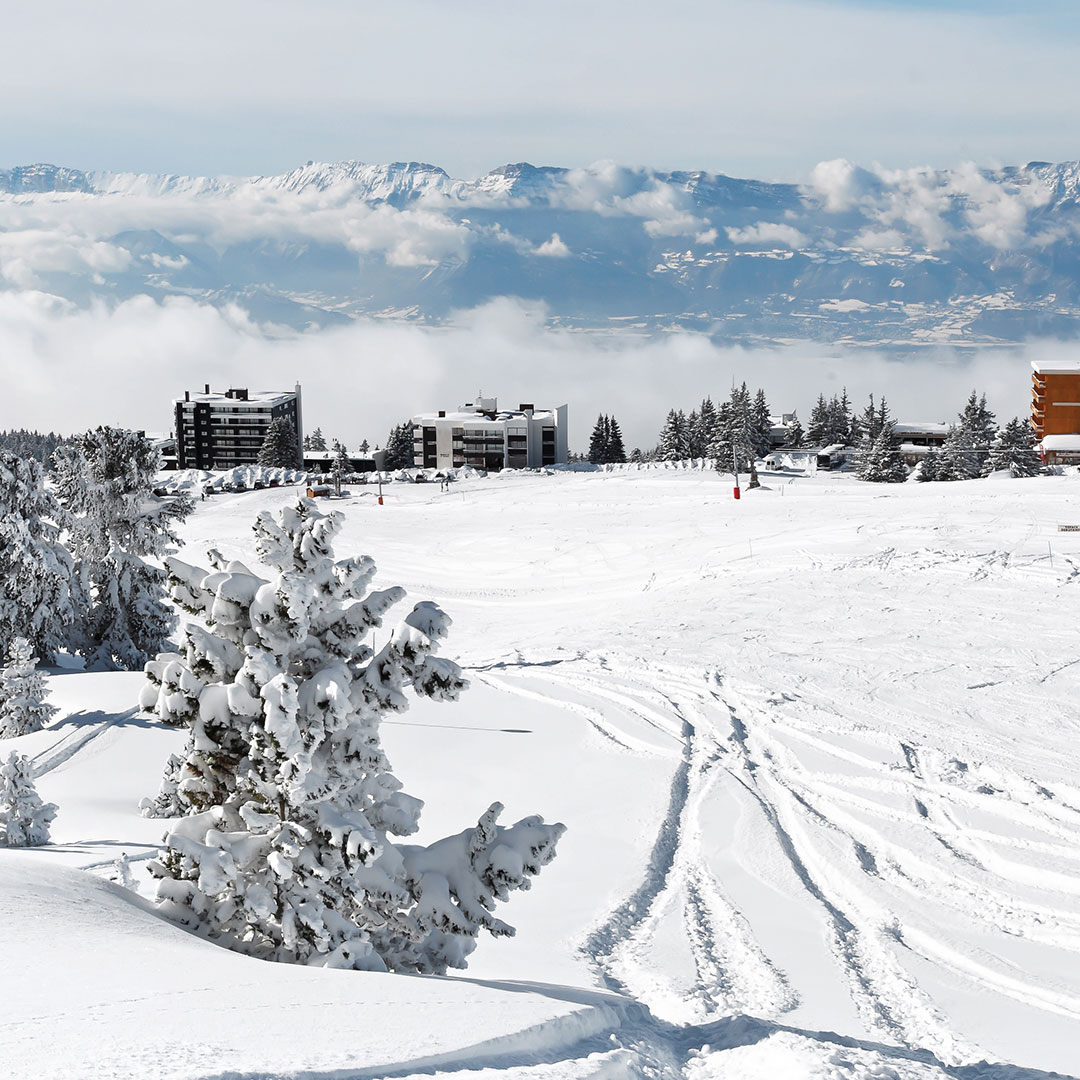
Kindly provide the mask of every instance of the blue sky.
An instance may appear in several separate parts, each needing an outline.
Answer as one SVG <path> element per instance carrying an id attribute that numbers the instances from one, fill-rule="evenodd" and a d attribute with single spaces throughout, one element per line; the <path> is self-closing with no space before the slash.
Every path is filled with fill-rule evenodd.
<path id="1" fill-rule="evenodd" d="M 507 161 L 579 165 L 602 159 L 784 179 L 802 179 L 818 160 L 840 157 L 893 167 L 1072 159 L 1080 155 L 1080 18 L 1073 3 L 1038 3 L 1022 11 L 999 0 L 924 2 L 674 0 L 662 7 L 633 0 L 498 6 L 467 0 L 386 5 L 342 0 L 233 0 L 165 5 L 102 0 L 92 5 L 61 0 L 51 5 L 10 7 L 0 48 L 0 167 L 40 160 L 96 169 L 245 174 L 278 172 L 308 160 L 429 160 L 460 176 L 474 176 Z"/>

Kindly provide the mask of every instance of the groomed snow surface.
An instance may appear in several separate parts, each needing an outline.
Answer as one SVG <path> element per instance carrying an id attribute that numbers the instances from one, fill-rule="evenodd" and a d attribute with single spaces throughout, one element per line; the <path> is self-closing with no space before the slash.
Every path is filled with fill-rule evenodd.
<path id="1" fill-rule="evenodd" d="M 730 478 L 699 470 L 623 470 L 474 478 L 451 486 L 402 484 L 331 503 L 347 515 L 337 554 L 371 553 L 380 568 L 377 587 L 398 584 L 443 606 L 456 621 L 444 652 L 464 665 L 473 685 L 456 706 L 422 702 L 382 727 L 389 756 L 407 791 L 426 800 L 420 842 L 467 827 L 495 798 L 507 803 L 506 822 L 536 812 L 570 826 L 554 863 L 504 910 L 519 936 L 482 942 L 465 974 L 440 979 L 277 966 L 229 953 L 158 918 L 145 868 L 166 823 L 138 816 L 138 800 L 156 792 L 164 763 L 184 737 L 135 713 L 141 674 L 52 673 L 48 684 L 59 713 L 45 730 L 0 743 L 34 758 L 41 797 L 60 806 L 48 848 L 0 851 L 0 1072 L 4 1077 L 377 1078 L 423 1074 L 540 1079 L 639 1077 L 1019 1080 L 1080 1072 L 1080 665 L 1076 614 L 1080 588 L 1080 535 L 1057 526 L 1080 523 L 1080 476 L 875 486 L 840 477 L 764 476 L 765 488 L 732 499 Z M 186 559 L 201 562 L 207 547 L 253 562 L 252 520 L 296 496 L 285 488 L 207 498 L 185 525 Z M 141 896 L 120 884 L 115 860 L 125 853 Z"/>

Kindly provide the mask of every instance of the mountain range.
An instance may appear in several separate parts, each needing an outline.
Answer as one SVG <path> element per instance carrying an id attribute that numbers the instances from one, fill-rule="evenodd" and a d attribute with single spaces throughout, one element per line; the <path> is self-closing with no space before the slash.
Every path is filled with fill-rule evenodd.
<path id="1" fill-rule="evenodd" d="M 1022 167 L 888 170 L 839 161 L 821 162 L 801 185 L 601 164 L 578 170 L 510 163 L 474 180 L 459 180 L 430 164 L 310 163 L 278 176 L 239 178 L 93 172 L 38 163 L 0 171 L 0 290 L 36 290 L 80 307 L 148 295 L 161 303 L 178 296 L 217 306 L 236 305 L 258 321 L 301 329 L 371 316 L 440 324 L 500 296 L 538 303 L 552 324 L 591 330 L 615 328 L 646 332 L 692 329 L 721 342 L 757 343 L 808 340 L 901 349 L 1008 344 L 1036 337 L 1072 338 L 1080 331 L 1080 163 L 1030 163 Z"/>

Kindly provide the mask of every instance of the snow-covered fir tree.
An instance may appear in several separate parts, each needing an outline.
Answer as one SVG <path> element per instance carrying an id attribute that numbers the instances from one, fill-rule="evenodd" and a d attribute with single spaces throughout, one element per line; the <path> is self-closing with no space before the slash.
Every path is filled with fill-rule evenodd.
<path id="1" fill-rule="evenodd" d="M 11 643 L 5 666 L 0 673 L 0 738 L 10 738 L 41 730 L 58 710 L 45 702 L 48 692 L 43 675 L 37 668 L 37 660 L 27 639 L 16 636 Z"/>
<path id="2" fill-rule="evenodd" d="M 54 660 L 57 652 L 67 644 L 67 629 L 73 618 L 71 591 L 74 563 L 67 549 L 61 544 L 58 523 L 62 515 L 54 496 L 45 488 L 43 467 L 39 462 L 0 450 L 0 650 L 5 650 L 16 635 L 27 637 L 34 653 L 48 661 Z"/>
<path id="3" fill-rule="evenodd" d="M 884 483 L 897 483 L 904 482 L 908 476 L 907 468 L 893 438 L 892 424 L 887 422 L 878 432 L 872 444 L 862 455 L 857 472 L 858 479 L 871 482 Z"/>
<path id="4" fill-rule="evenodd" d="M 1008 469 L 1014 477 L 1028 477 L 1038 475 L 1046 471 L 1039 454 L 1034 448 L 1034 437 L 1030 424 L 1015 416 L 1001 430 L 982 467 L 982 475 L 986 476 L 993 472 Z"/>
<path id="5" fill-rule="evenodd" d="M 492 910 L 553 858 L 563 827 L 532 816 L 506 828 L 497 824 L 498 802 L 482 813 L 476 826 L 425 847 L 399 842 L 416 830 L 422 802 L 404 793 L 380 744 L 381 716 L 407 708 L 406 689 L 436 700 L 455 700 L 466 684 L 457 665 L 434 654 L 451 621 L 434 603 L 417 603 L 377 653 L 365 642 L 388 610 L 405 596 L 402 588 L 370 589 L 376 567 L 368 556 L 334 560 L 333 543 L 343 518 L 304 500 L 275 517 L 263 512 L 255 525 L 258 555 L 274 572 L 268 577 L 214 555 L 211 570 L 168 560 L 174 595 L 187 609 L 200 612 L 208 628 L 188 629 L 179 662 L 190 678 L 192 729 L 182 764 L 168 773 L 163 798 L 187 814 L 171 830 L 160 858 L 152 866 L 163 912 L 212 939 L 258 957 L 325 966 L 429 972 L 464 966 L 482 928 L 497 936 L 514 932 Z M 174 715 L 167 692 L 151 683 L 157 710 Z"/>
<path id="6" fill-rule="evenodd" d="M 365 439 L 360 443 L 359 448 L 360 454 L 365 456 L 369 453 L 370 447 L 369 441 Z"/>
<path id="7" fill-rule="evenodd" d="M 290 419 L 282 416 L 272 420 L 269 424 L 263 444 L 257 456 L 257 464 L 265 467 L 280 468 L 298 468 L 301 464 L 301 458 L 296 431 Z"/>
<path id="8" fill-rule="evenodd" d="M 915 476 L 916 480 L 922 482 L 937 481 L 941 457 L 941 452 L 932 446 L 919 462 Z"/>
<path id="9" fill-rule="evenodd" d="M 63 437 L 52 432 L 44 433 L 22 429 L 0 431 L 0 450 L 11 451 L 16 457 L 33 459 L 46 466 L 57 447 L 65 441 Z"/>
<path id="10" fill-rule="evenodd" d="M 690 455 L 690 440 L 685 413 L 681 410 L 671 409 L 668 414 L 664 426 L 661 431 L 658 452 L 659 460 L 675 461 L 687 459 Z"/>
<path id="11" fill-rule="evenodd" d="M 934 479 L 938 481 L 954 481 L 974 478 L 980 476 L 982 463 L 988 452 L 974 445 L 972 435 L 960 425 L 953 425 L 949 429 L 936 464 L 936 474 Z"/>
<path id="12" fill-rule="evenodd" d="M 741 386 L 732 388 L 728 401 L 721 407 L 718 427 L 719 433 L 713 447 L 713 464 L 718 471 L 726 473 L 750 473 L 750 486 L 756 486 L 757 479 L 755 462 L 762 447 L 762 435 L 754 419 L 754 405 L 745 382 Z"/>
<path id="13" fill-rule="evenodd" d="M 792 420 L 787 424 L 784 445 L 793 448 L 799 448 L 803 446 L 806 438 L 802 425 L 796 413 L 794 410 L 791 414 Z"/>
<path id="14" fill-rule="evenodd" d="M 988 449 L 997 432 L 996 415 L 988 409 L 985 393 L 977 397 L 974 388 L 959 417 L 959 429 L 965 433 L 971 445 L 980 450 Z"/>
<path id="15" fill-rule="evenodd" d="M 753 432 L 755 456 L 759 458 L 763 457 L 771 450 L 771 438 L 772 424 L 771 413 L 763 390 L 759 388 L 756 393 L 750 411 Z"/>
<path id="16" fill-rule="evenodd" d="M 43 802 L 35 788 L 32 763 L 27 756 L 14 752 L 0 766 L 0 846 L 15 847 L 41 846 L 49 843 L 49 828 L 58 810 L 55 804 Z"/>
<path id="17" fill-rule="evenodd" d="M 304 437 L 303 448 L 306 451 L 326 451 L 328 448 L 325 438 L 320 427 L 316 427 L 314 431 Z"/>
<path id="18" fill-rule="evenodd" d="M 410 421 L 406 421 L 391 429 L 386 445 L 385 456 L 385 470 L 393 470 L 414 467 L 414 444 L 413 426 Z"/>
<path id="19" fill-rule="evenodd" d="M 173 527 L 192 511 L 192 502 L 186 497 L 159 498 L 153 494 L 154 479 L 160 464 L 159 454 L 139 433 L 102 426 L 66 442 L 54 455 L 55 486 L 69 547 L 76 564 L 71 590 L 76 616 L 70 632 L 71 644 L 91 668 L 138 668 L 161 649 L 177 623 L 175 613 L 165 601 L 165 572 L 146 559 L 162 557 L 180 543 Z"/>
<path id="20" fill-rule="evenodd" d="M 860 426 L 859 422 L 852 412 L 845 388 L 840 398 L 835 395 L 827 401 L 821 393 L 811 412 L 806 431 L 806 442 L 812 446 L 824 446 L 838 444 L 846 445 L 852 442 L 854 432 L 856 440 Z"/>

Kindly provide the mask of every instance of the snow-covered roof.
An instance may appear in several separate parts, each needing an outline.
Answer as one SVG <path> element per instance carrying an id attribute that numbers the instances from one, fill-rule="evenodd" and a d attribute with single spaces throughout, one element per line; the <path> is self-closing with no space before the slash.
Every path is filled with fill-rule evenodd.
<path id="1" fill-rule="evenodd" d="M 896 423 L 893 430 L 896 434 L 905 435 L 921 434 L 947 436 L 950 425 L 943 423 Z"/>
<path id="2" fill-rule="evenodd" d="M 412 424 L 432 424 L 438 422 L 453 422 L 461 426 L 473 425 L 482 427 L 494 423 L 503 422 L 513 419 L 521 419 L 531 416 L 532 420 L 556 416 L 556 410 L 548 409 L 535 409 L 528 413 L 518 410 L 500 410 L 496 412 L 493 419 L 483 412 L 448 411 L 441 415 L 436 412 L 418 413 L 413 415 Z"/>
<path id="3" fill-rule="evenodd" d="M 898 448 L 901 453 L 916 456 L 929 454 L 936 447 L 911 443 L 901 442 Z"/>
<path id="4" fill-rule="evenodd" d="M 1080 452 L 1080 434 L 1045 435 L 1042 440 L 1043 451 L 1073 451 Z"/>
<path id="5" fill-rule="evenodd" d="M 176 403 L 195 402 L 234 406 L 255 405 L 263 407 L 281 404 L 296 397 L 296 391 L 246 390 L 246 398 L 231 397 L 226 393 L 221 392 L 201 393 L 191 392 L 185 397 L 173 399 Z"/>
<path id="6" fill-rule="evenodd" d="M 1080 374 L 1080 360 L 1074 361 L 1046 361 L 1036 360 L 1031 362 L 1032 369 L 1038 374 Z"/>

